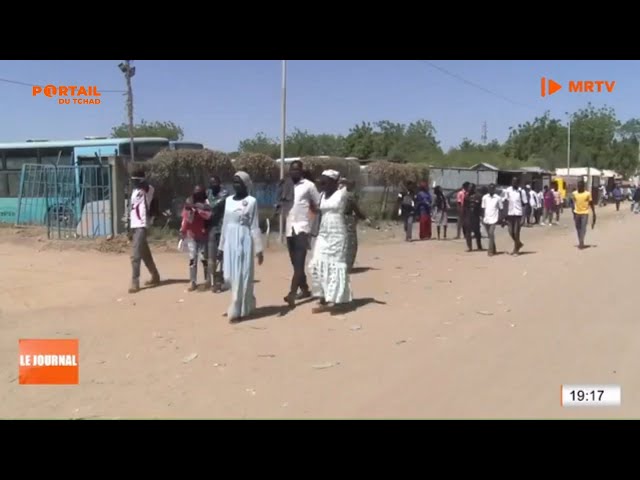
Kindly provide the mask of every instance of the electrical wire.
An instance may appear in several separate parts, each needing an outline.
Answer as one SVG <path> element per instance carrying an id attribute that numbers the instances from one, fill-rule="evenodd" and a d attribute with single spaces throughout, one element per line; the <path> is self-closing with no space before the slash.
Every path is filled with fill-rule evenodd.
<path id="1" fill-rule="evenodd" d="M 0 82 L 30 87 L 39 86 L 39 85 L 13 80 L 2 78 L 0 78 Z M 100 93 L 127 93 L 123 90 L 100 90 Z"/>
<path id="2" fill-rule="evenodd" d="M 501 99 L 502 100 L 517 106 L 533 109 L 535 108 L 531 105 L 525 104 L 511 99 L 507 97 L 482 86 L 463 77 L 435 64 L 432 62 L 425 60 L 418 60 L 421 62 L 439 71 L 444 74 L 456 79 L 461 82 L 486 93 Z"/>

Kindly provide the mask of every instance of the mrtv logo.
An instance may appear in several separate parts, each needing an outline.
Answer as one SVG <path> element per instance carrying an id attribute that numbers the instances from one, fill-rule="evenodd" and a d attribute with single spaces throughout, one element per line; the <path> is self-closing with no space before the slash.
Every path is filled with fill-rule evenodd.
<path id="1" fill-rule="evenodd" d="M 99 105 L 101 102 L 101 93 L 96 86 L 59 85 L 59 86 L 49 84 L 45 86 L 32 86 L 32 97 L 43 96 L 50 98 L 57 98 L 58 104 L 65 105 Z"/>
<path id="2" fill-rule="evenodd" d="M 569 93 L 612 93 L 614 90 L 616 85 L 616 81 L 602 80 L 572 80 L 568 82 L 568 89 Z M 563 89 L 563 85 L 549 78 L 541 77 L 541 96 L 543 97 L 552 95 Z"/>

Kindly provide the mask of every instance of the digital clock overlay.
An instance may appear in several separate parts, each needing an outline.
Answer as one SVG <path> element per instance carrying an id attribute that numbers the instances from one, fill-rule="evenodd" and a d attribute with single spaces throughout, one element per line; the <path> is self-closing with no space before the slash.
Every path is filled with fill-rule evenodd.
<path id="1" fill-rule="evenodd" d="M 583 384 L 579 385 L 561 385 L 561 406 L 566 407 L 604 407 L 621 406 L 622 392 L 620 385 L 598 385 Z"/>

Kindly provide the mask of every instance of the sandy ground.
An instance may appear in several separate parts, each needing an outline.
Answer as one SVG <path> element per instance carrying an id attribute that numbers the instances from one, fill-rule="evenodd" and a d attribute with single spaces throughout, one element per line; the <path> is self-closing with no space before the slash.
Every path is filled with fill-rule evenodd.
<path id="1" fill-rule="evenodd" d="M 606 207 L 599 210 L 599 223 L 586 239 L 595 247 L 578 252 L 569 214 L 565 214 L 561 226 L 522 229 L 526 255 L 488 257 L 482 253 L 465 253 L 462 241 L 403 243 L 399 231 L 366 232 L 357 262 L 362 271 L 352 276 L 357 309 L 340 315 L 311 315 L 311 303 L 284 314 L 282 298 L 288 287 L 290 268 L 285 254 L 273 245 L 257 275 L 256 293 L 262 318 L 232 326 L 221 316 L 229 302 L 228 294 L 186 293 L 187 258 L 178 253 L 159 252 L 155 255 L 166 285 L 128 296 L 129 263 L 126 255 L 52 248 L 43 240 L 23 237 L 5 228 L 0 234 L 0 416 L 14 418 L 593 418 L 640 416 L 640 378 L 637 374 L 637 353 L 640 349 L 640 327 L 635 310 L 636 283 L 633 268 L 639 261 L 640 216 Z M 80 386 L 20 386 L 17 381 L 18 338 L 76 338 L 80 339 Z M 621 384 L 624 400 L 619 408 L 562 409 L 558 393 L 562 383 Z M 504 229 L 498 235 L 498 249 L 510 248 Z"/>

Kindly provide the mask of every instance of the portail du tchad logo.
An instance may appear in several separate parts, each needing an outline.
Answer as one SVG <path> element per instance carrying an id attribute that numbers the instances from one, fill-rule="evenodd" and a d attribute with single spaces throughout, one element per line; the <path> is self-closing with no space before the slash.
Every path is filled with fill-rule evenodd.
<path id="1" fill-rule="evenodd" d="M 36 96 L 43 95 L 50 98 L 58 98 L 58 104 L 95 105 L 99 105 L 101 102 L 100 98 L 102 94 L 98 90 L 97 86 L 87 86 L 65 85 L 56 86 L 51 84 L 44 86 L 32 86 L 32 96 Z"/>
<path id="2" fill-rule="evenodd" d="M 79 381 L 79 341 L 75 339 L 19 339 L 19 384 L 24 385 L 77 385 Z"/>

